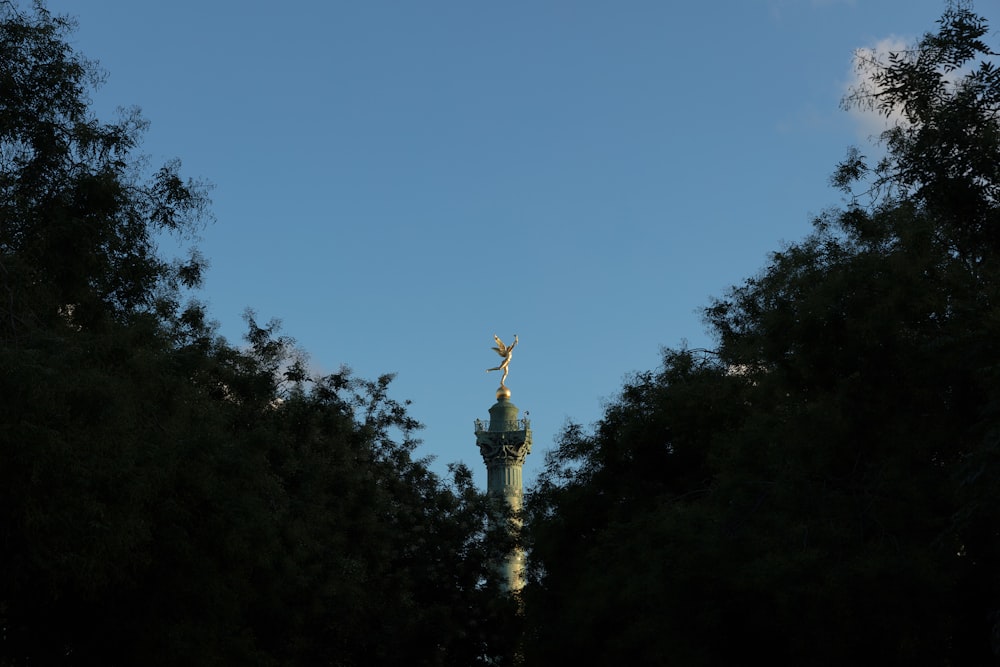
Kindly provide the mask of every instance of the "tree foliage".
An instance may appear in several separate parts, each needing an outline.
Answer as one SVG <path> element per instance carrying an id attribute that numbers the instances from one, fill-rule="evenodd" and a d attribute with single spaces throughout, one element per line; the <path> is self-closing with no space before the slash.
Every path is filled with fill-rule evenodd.
<path id="1" fill-rule="evenodd" d="M 997 240 L 1000 88 L 984 21 L 965 3 L 953 3 L 945 11 L 938 28 L 907 51 L 863 63 L 870 79 L 845 100 L 900 119 L 881 136 L 885 157 L 872 164 L 853 149 L 833 178 L 850 196 L 848 206 L 820 215 L 810 236 L 775 253 L 762 271 L 706 308 L 706 319 L 719 344 L 713 354 L 667 349 L 660 370 L 632 377 L 591 433 L 571 425 L 552 454 L 532 504 L 533 583 L 527 591 L 528 659 L 551 660 L 563 652 L 610 661 L 621 655 L 632 664 L 742 664 L 757 658 L 780 664 L 995 664 L 1000 611 L 997 470 L 1000 252 Z"/>
<path id="2" fill-rule="evenodd" d="M 490 563 L 496 549 L 485 527 L 490 508 L 463 467 L 446 483 L 413 455 L 418 424 L 390 393 L 391 374 L 371 381 L 353 377 L 346 368 L 325 377 L 311 377 L 292 340 L 248 312 L 245 344 L 235 345 L 220 337 L 189 290 L 200 285 L 203 261 L 196 251 L 178 261 L 160 256 L 156 244 L 165 232 L 191 236 L 209 213 L 205 185 L 181 177 L 179 161 L 151 169 L 138 151 L 146 123 L 136 109 L 109 124 L 92 116 L 87 100 L 100 72 L 69 46 L 71 20 L 5 0 L 0 7 L 0 409 L 0 665 L 187 664 L 473 665 L 502 663 L 515 609 L 500 595 Z"/>

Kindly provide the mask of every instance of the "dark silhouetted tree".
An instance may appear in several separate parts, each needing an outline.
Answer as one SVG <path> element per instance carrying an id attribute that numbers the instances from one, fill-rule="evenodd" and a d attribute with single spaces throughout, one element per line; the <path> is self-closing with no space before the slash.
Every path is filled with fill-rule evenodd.
<path id="1" fill-rule="evenodd" d="M 216 334 L 202 306 L 187 293 L 200 284 L 203 261 L 195 251 L 186 260 L 165 260 L 156 251 L 161 233 L 194 233 L 208 212 L 204 186 L 181 177 L 177 161 L 148 172 L 138 149 L 145 122 L 136 110 L 109 124 L 95 119 L 88 108 L 88 93 L 99 78 L 95 66 L 74 52 L 66 39 L 73 24 L 36 4 L 31 10 L 0 0 L 0 397 L 0 665 L 116 665 L 243 664 L 266 665 L 501 665 L 516 627 L 513 605 L 499 595 L 490 562 L 497 548 L 487 529 L 488 504 L 461 466 L 446 483 L 413 455 L 418 424 L 389 392 L 391 375 L 367 382 L 345 371 L 311 378 L 291 339 L 248 314 L 245 345 L 232 345 Z"/>
<path id="2" fill-rule="evenodd" d="M 565 431 L 531 503 L 533 578 L 527 593 L 528 661 L 554 660 L 563 651 L 609 661 L 621 655 L 631 664 L 740 664 L 759 659 L 781 664 L 995 664 L 1000 603 L 997 478 L 1000 246 L 997 242 L 1000 82 L 984 39 L 988 26 L 966 3 L 953 3 L 944 13 L 938 30 L 884 61 L 864 60 L 869 83 L 850 94 L 846 103 L 866 105 L 899 120 L 881 136 L 886 157 L 872 164 L 853 149 L 833 180 L 851 196 L 847 207 L 821 215 L 811 236 L 774 254 L 761 272 L 709 306 L 705 315 L 720 347 L 708 357 L 686 350 L 666 352 L 661 370 L 632 378 L 591 434 L 572 426 Z"/>

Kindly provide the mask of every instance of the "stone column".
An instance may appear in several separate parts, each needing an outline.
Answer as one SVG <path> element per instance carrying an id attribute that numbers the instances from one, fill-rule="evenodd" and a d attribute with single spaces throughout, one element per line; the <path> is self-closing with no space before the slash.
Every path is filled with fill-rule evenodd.
<path id="1" fill-rule="evenodd" d="M 488 424 L 476 419 L 475 425 L 477 442 L 487 468 L 487 492 L 494 498 L 504 500 L 510 508 L 516 512 L 521 510 L 523 492 L 522 471 L 526 456 L 531 451 L 532 437 L 529 420 L 518 418 L 519 410 L 510 400 L 510 390 L 502 385 L 497 391 L 497 401 L 489 410 L 490 418 Z M 518 592 L 524 585 L 525 559 L 523 550 L 516 547 L 500 565 L 501 574 L 507 591 Z"/>

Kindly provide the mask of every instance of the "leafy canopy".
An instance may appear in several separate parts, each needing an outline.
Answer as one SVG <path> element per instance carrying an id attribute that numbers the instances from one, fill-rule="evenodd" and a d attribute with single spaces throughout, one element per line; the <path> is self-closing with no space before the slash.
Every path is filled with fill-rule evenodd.
<path id="1" fill-rule="evenodd" d="M 854 148 L 835 172 L 834 183 L 849 195 L 846 207 L 820 215 L 810 236 L 773 254 L 764 269 L 709 305 L 704 317 L 719 343 L 715 351 L 665 350 L 660 369 L 631 377 L 591 433 L 573 424 L 566 429 L 529 504 L 533 573 L 526 595 L 528 662 L 570 659 L 647 664 L 744 664 L 756 656 L 779 664 L 992 664 L 996 659 L 1000 594 L 994 575 L 1000 566 L 1000 542 L 997 537 L 1000 356 L 1000 206 L 1000 85 L 986 21 L 966 3 L 950 3 L 936 29 L 903 52 L 859 62 L 868 79 L 844 103 L 874 109 L 894 120 L 880 139 L 884 157 L 872 163 Z"/>
<path id="2" fill-rule="evenodd" d="M 72 21 L 49 13 L 40 1 L 29 10 L 10 0 L 0 0 L 0 396 L 0 664 L 55 664 L 466 665 L 503 663 L 516 625 L 512 603 L 499 595 L 491 562 L 500 547 L 488 528 L 489 504 L 472 486 L 470 472 L 458 466 L 447 483 L 412 456 L 419 424 L 390 393 L 391 374 L 369 382 L 345 370 L 314 378 L 292 340 L 248 311 L 246 341 L 236 346 L 221 338 L 190 291 L 200 285 L 204 261 L 195 250 L 185 259 L 164 259 L 156 246 L 166 233 L 190 239 L 209 216 L 206 185 L 182 177 L 178 160 L 153 169 L 138 151 L 146 122 L 135 108 L 109 123 L 92 116 L 87 97 L 101 76 L 68 42 Z"/>

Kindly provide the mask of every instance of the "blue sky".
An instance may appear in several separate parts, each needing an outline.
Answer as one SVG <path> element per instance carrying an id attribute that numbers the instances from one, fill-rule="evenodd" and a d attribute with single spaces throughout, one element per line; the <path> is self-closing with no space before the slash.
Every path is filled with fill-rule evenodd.
<path id="1" fill-rule="evenodd" d="M 50 9 L 78 17 L 74 46 L 109 72 L 93 103 L 101 117 L 112 120 L 116 106 L 139 105 L 151 124 L 143 149 L 154 163 L 180 157 L 185 174 L 213 182 L 214 221 L 197 243 L 211 264 L 201 296 L 227 339 L 240 341 L 244 308 L 252 307 L 262 321 L 277 317 L 322 374 L 347 364 L 363 377 L 396 372 L 393 396 L 412 400 L 411 414 L 425 424 L 418 454 L 436 457 L 435 469 L 464 460 L 486 484 L 473 432 L 473 419 L 487 417 L 499 381 L 492 337 L 521 337 L 507 378 L 514 404 L 531 415 L 535 445 L 524 471 L 530 482 L 566 420 L 592 424 L 628 373 L 657 367 L 662 346 L 713 347 L 699 310 L 764 266 L 768 253 L 809 233 L 812 216 L 841 202 L 828 177 L 850 145 L 867 146 L 871 125 L 838 105 L 852 74 L 852 52 L 890 40 L 909 42 L 934 27 L 945 5 L 939 0 L 723 0 L 708 3 L 631 0 L 437 1 L 173 0 L 169 2 L 49 0 Z M 976 7 L 990 18 L 996 6 L 980 1 Z"/>

